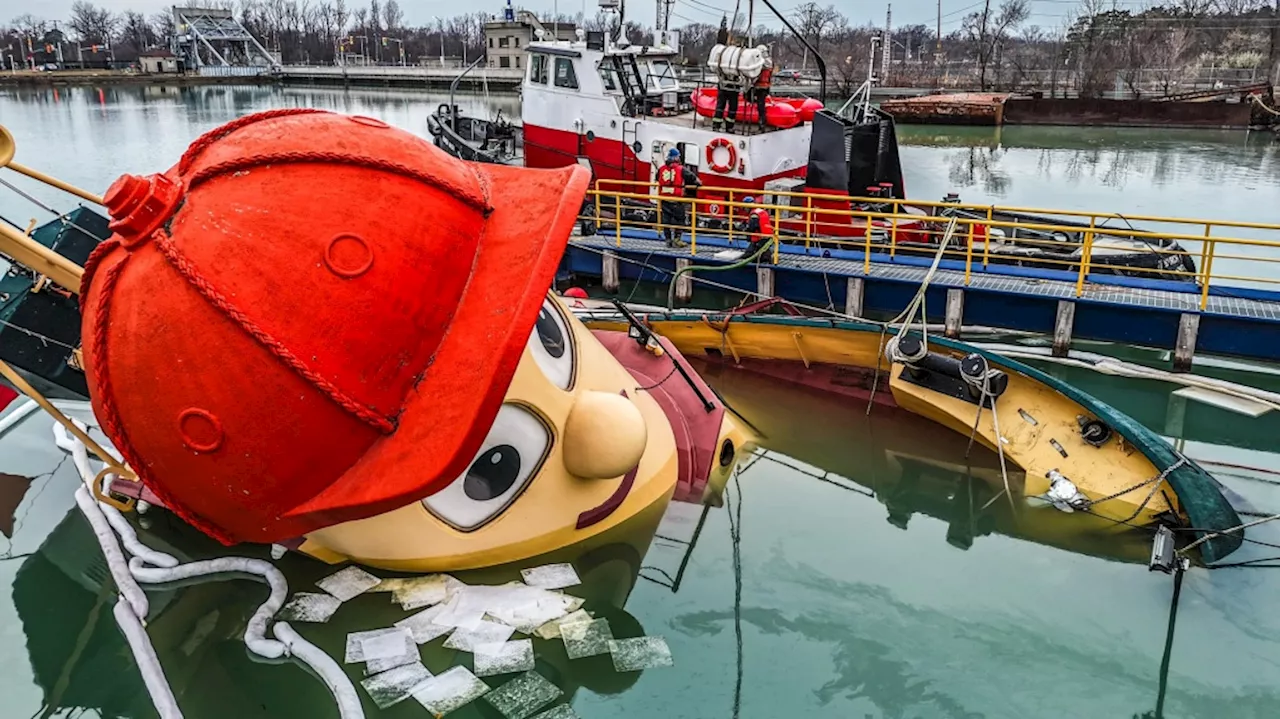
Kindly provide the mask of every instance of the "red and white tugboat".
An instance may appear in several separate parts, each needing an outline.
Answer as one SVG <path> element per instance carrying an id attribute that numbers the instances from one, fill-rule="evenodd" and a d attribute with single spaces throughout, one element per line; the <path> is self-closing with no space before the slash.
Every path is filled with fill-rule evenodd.
<path id="1" fill-rule="evenodd" d="M 769 62 L 767 48 L 717 45 L 710 54 L 705 72 L 709 86 L 682 87 L 674 63 L 679 54 L 679 32 L 659 30 L 656 45 L 642 46 L 629 43 L 618 22 L 613 32 L 579 32 L 576 41 L 535 40 L 528 45 L 528 70 L 522 86 L 522 140 L 503 143 L 490 159 L 544 169 L 579 164 L 590 167 L 601 190 L 645 193 L 649 190 L 628 183 L 652 183 L 671 148 L 679 149 L 686 164 L 695 167 L 703 184 L 699 213 L 725 214 L 720 202 L 770 190 L 865 195 L 868 187 L 884 187 L 884 194 L 902 198 L 902 181 L 891 117 L 862 106 L 852 119 L 827 110 L 820 99 L 768 97 L 765 124 L 758 124 L 754 104 L 740 97 L 736 121 L 731 127 L 713 127 L 716 80 L 749 88 Z M 430 123 L 438 144 L 478 160 L 476 151 L 497 150 L 498 142 L 485 147 L 485 132 L 474 132 L 475 120 L 456 117 L 446 104 Z M 467 132 L 451 132 L 465 123 Z M 603 0 L 605 10 L 617 7 Z"/>
<path id="2" fill-rule="evenodd" d="M 825 106 L 825 63 L 811 47 L 822 77 L 818 98 L 766 98 L 765 124 L 758 123 L 755 104 L 740 96 L 734 124 L 713 120 L 718 87 L 751 87 L 770 63 L 768 48 L 719 43 L 711 49 L 697 86 L 683 85 L 676 70 L 680 33 L 659 27 L 654 46 L 629 43 L 620 12 L 610 31 L 578 32 L 575 41 L 551 40 L 539 29 L 528 47 L 520 123 L 462 117 L 452 102 L 441 106 L 428 125 L 438 145 L 463 159 L 552 168 L 577 164 L 590 168 L 598 191 L 620 194 L 617 200 L 600 202 L 596 213 L 605 224 L 614 222 L 620 204 L 622 223 L 651 228 L 658 217 L 650 188 L 672 148 L 699 174 L 696 222 L 699 229 L 724 230 L 745 216 L 740 205 L 746 197 L 771 196 L 774 205 L 796 206 L 798 212 L 781 214 L 777 223 L 781 240 L 865 238 L 868 221 L 850 216 L 850 211 L 897 212 L 899 219 L 872 219 L 870 243 L 878 247 L 895 243 L 900 252 L 933 256 L 938 247 L 941 224 L 931 214 L 970 216 L 962 208 L 929 211 L 887 201 L 906 198 L 893 117 L 869 104 L 872 70 L 862 88 L 837 111 Z M 1033 226 L 1006 231 L 979 225 L 962 242 L 990 243 L 986 254 L 993 263 L 1068 266 L 1079 258 L 1087 230 L 1105 236 L 1083 224 L 1077 232 L 1042 232 Z M 1105 252 L 1094 253 L 1095 272 L 1111 265 L 1116 273 L 1160 276 L 1164 271 L 1194 272 L 1194 264 L 1175 242 L 1155 249 L 1148 241 L 1108 230 Z M 983 209 L 983 215 L 999 221 L 1069 223 Z M 605 11 L 618 11 L 617 0 L 600 0 Z"/>

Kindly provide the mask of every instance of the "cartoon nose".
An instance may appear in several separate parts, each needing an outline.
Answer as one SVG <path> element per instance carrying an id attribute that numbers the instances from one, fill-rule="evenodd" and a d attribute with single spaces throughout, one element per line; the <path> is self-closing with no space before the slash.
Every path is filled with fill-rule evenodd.
<path id="1" fill-rule="evenodd" d="M 647 428 L 639 409 L 629 400 L 621 395 L 587 390 L 578 396 L 565 424 L 563 458 L 566 469 L 575 476 L 590 479 L 610 479 L 623 475 L 637 465 L 647 444 Z"/>

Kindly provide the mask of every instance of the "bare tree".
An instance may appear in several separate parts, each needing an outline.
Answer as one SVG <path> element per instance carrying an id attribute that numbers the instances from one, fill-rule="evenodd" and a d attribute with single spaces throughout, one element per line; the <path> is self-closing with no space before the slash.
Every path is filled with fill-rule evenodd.
<path id="1" fill-rule="evenodd" d="M 21 34 L 25 36 L 38 36 L 44 33 L 48 25 L 48 22 L 29 13 L 26 13 L 13 19 L 11 23 L 16 30 Z"/>
<path id="2" fill-rule="evenodd" d="M 157 40 L 155 33 L 145 17 L 139 12 L 130 10 L 123 13 L 121 28 L 121 40 L 129 45 L 134 55 L 142 52 L 155 45 Z"/>
<path id="3" fill-rule="evenodd" d="M 816 51 L 821 52 L 822 43 L 839 20 L 844 20 L 843 15 L 832 6 L 822 8 L 815 2 L 810 1 L 796 7 L 793 12 L 798 31 L 813 47 Z"/>
<path id="4" fill-rule="evenodd" d="M 988 89 L 987 73 L 989 68 L 1009 33 L 1028 18 L 1029 12 L 1027 0 L 1004 0 L 998 11 L 993 13 L 991 0 L 985 0 L 984 9 L 965 18 L 962 26 L 974 48 L 979 71 L 979 87 L 984 90 Z"/>
<path id="5" fill-rule="evenodd" d="M 69 25 L 82 43 L 90 44 L 105 44 L 109 42 L 119 21 L 115 15 L 105 8 L 99 8 L 84 0 L 78 0 L 72 4 Z"/>
<path id="6" fill-rule="evenodd" d="M 403 22 L 403 12 L 396 0 L 387 0 L 383 10 L 383 16 L 386 28 L 389 32 L 400 28 Z"/>
<path id="7" fill-rule="evenodd" d="M 166 11 L 158 11 L 150 16 L 148 20 L 150 28 L 154 36 L 157 45 L 169 45 L 174 33 L 173 18 L 170 12 Z"/>

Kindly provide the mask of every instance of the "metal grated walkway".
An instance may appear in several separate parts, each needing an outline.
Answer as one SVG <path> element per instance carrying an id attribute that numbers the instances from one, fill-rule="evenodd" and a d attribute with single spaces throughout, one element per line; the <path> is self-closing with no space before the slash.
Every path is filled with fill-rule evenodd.
<path id="1" fill-rule="evenodd" d="M 1077 298 L 1075 282 L 972 272 L 967 289 L 1044 298 L 1063 299 L 1180 312 L 1218 315 L 1280 322 L 1280 302 L 1210 295 L 1206 309 L 1200 313 L 1200 294 L 1092 283 L 1086 283 L 1082 295 Z M 869 274 L 864 272 L 863 261 L 783 254 L 774 269 L 787 269 L 845 277 L 859 277 L 919 284 L 927 273 L 928 268 L 872 262 Z M 590 237 L 572 237 L 570 245 L 597 251 L 611 250 L 634 254 L 690 259 L 701 264 L 729 264 L 705 251 L 695 257 L 686 249 L 668 248 L 663 241 L 623 237 L 619 248 L 616 239 L 607 235 Z M 941 269 L 935 274 L 933 285 L 947 287 L 966 287 L 963 271 Z"/>

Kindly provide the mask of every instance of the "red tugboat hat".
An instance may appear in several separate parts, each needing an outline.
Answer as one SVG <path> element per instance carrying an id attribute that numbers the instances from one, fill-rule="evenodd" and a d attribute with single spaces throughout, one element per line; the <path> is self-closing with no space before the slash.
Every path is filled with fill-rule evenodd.
<path id="1" fill-rule="evenodd" d="M 486 435 L 517 366 L 585 195 L 590 173 L 578 166 L 549 171 L 467 163 L 381 121 L 310 110 L 280 110 L 241 118 L 196 140 L 176 166 L 161 176 L 120 178 L 105 195 L 115 234 L 98 248 L 85 267 L 83 303 L 86 370 L 95 411 L 105 431 L 148 488 L 193 525 L 225 543 L 283 541 L 329 525 L 381 514 L 431 495 L 464 473 Z"/>

